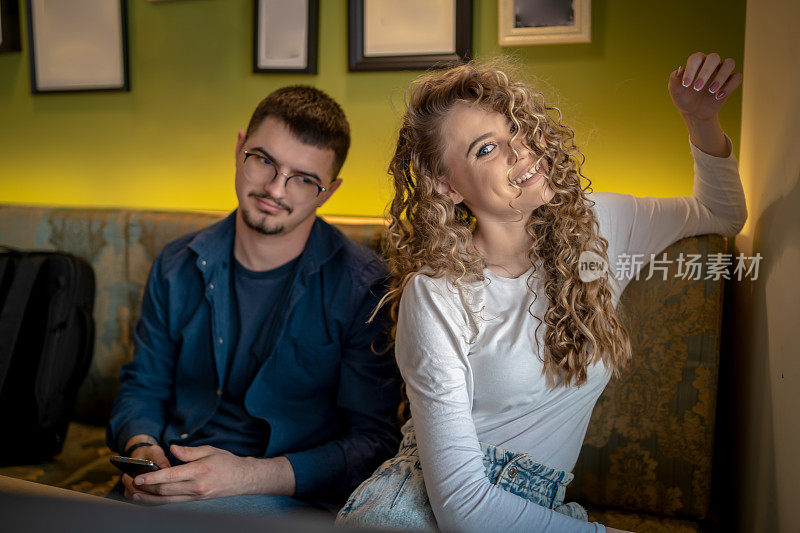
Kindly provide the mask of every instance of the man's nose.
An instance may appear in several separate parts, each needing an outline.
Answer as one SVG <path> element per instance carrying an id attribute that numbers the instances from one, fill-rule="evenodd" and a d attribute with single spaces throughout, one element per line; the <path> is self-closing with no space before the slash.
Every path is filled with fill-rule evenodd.
<path id="1" fill-rule="evenodd" d="M 286 194 L 286 186 L 288 178 L 285 173 L 277 171 L 272 181 L 266 184 L 265 188 L 272 197 L 278 199 L 283 198 Z"/>

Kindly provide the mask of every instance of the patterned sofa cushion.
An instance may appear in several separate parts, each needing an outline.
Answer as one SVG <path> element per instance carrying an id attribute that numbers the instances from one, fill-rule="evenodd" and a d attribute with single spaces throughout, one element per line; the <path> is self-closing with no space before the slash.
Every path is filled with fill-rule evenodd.
<path id="1" fill-rule="evenodd" d="M 661 516 L 615 510 L 604 510 L 588 507 L 589 520 L 598 522 L 618 529 L 640 533 L 699 533 L 706 530 L 699 523 L 694 521 Z"/>
<path id="2" fill-rule="evenodd" d="M 623 320 L 631 336 L 633 359 L 618 380 L 613 378 L 596 405 L 575 471 L 575 479 L 568 489 L 568 498 L 603 507 L 614 507 L 655 514 L 703 519 L 708 515 L 722 304 L 722 280 L 695 280 L 676 277 L 678 254 L 701 254 L 703 258 L 725 251 L 725 240 L 717 234 L 684 239 L 666 249 L 667 258 L 671 259 L 667 276 L 657 273 L 648 281 L 644 275 L 630 283 L 623 294 L 620 305 Z"/>

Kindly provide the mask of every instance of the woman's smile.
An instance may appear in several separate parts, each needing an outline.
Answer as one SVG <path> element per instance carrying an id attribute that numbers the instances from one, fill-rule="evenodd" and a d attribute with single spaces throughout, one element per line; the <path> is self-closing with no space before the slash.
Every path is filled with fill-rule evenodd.
<path id="1" fill-rule="evenodd" d="M 538 181 L 543 177 L 540 166 L 534 164 L 523 174 L 512 181 L 508 186 L 514 187 L 515 185 L 521 187 L 527 187 L 532 185 Z"/>

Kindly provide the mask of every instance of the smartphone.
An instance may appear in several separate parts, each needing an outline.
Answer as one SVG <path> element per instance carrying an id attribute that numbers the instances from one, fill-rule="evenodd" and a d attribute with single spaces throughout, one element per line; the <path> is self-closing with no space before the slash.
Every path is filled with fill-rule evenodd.
<path id="1" fill-rule="evenodd" d="M 124 473 L 134 478 L 139 475 L 156 471 L 160 469 L 155 463 L 149 460 L 132 458 L 119 456 L 113 456 L 109 459 L 111 463 Z"/>

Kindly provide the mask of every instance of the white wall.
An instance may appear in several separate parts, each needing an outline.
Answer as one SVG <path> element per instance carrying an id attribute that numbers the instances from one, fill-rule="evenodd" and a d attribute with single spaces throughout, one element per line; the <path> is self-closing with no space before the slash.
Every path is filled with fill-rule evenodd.
<path id="1" fill-rule="evenodd" d="M 736 486 L 735 505 L 728 507 L 740 531 L 800 532 L 800 150 L 800 0 L 750 0 L 747 6 L 740 156 L 741 171 L 749 208 L 749 221 L 736 240 L 736 251 L 751 256 L 758 252 L 762 258 L 758 280 L 733 282 L 728 293 L 733 318 L 727 340 L 732 346 L 733 368 L 731 375 L 730 405 L 720 404 L 719 410 L 730 410 L 733 429 L 730 435 L 733 459 L 727 467 L 733 469 Z"/>

